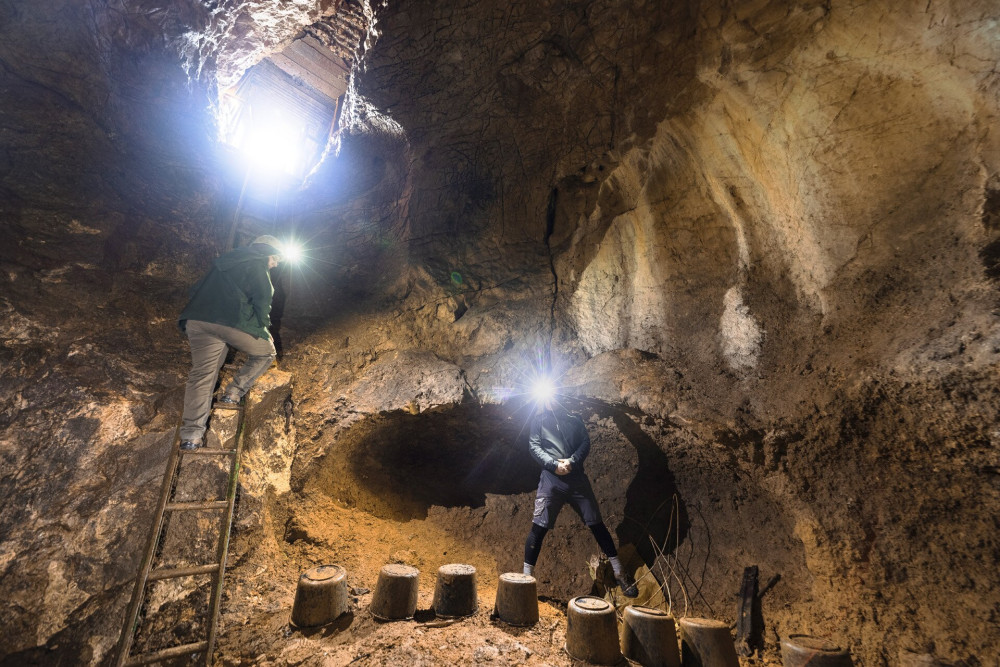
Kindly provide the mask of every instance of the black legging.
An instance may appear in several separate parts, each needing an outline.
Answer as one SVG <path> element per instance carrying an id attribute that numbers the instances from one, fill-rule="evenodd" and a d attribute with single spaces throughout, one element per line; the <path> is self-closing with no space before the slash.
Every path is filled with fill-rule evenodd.
<path id="1" fill-rule="evenodd" d="M 617 556 L 617 551 L 613 540 L 604 522 L 589 526 L 598 544 L 605 555 L 610 558 Z"/>
<path id="2" fill-rule="evenodd" d="M 549 529 L 533 523 L 525 544 L 524 562 L 533 567 L 537 562 L 544 537 Z M 603 553 L 610 558 L 618 555 L 613 539 L 604 523 L 600 523 L 588 526 L 592 532 Z"/>

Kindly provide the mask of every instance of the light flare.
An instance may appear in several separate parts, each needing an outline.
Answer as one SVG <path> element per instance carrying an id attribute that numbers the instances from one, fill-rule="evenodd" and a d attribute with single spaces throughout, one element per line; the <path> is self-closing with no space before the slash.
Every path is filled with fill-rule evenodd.
<path id="1" fill-rule="evenodd" d="M 302 130 L 290 124 L 276 123 L 262 123 L 255 126 L 241 144 L 240 149 L 258 173 L 279 173 L 298 174 L 302 157 L 300 148 Z"/>
<path id="2" fill-rule="evenodd" d="M 531 395 L 537 402 L 542 403 L 550 401 L 554 396 L 556 392 L 556 387 L 552 380 L 546 376 L 541 376 L 535 379 L 531 388 Z"/>
<path id="3" fill-rule="evenodd" d="M 282 253 L 282 260 L 292 264 L 297 264 L 303 259 L 303 247 L 298 243 L 294 241 L 284 241 L 280 249 Z"/>

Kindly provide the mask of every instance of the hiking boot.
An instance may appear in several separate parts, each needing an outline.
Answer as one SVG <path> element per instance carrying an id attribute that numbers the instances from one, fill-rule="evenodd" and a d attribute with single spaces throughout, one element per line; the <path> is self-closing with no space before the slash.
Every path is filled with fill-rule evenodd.
<path id="1" fill-rule="evenodd" d="M 616 576 L 616 580 L 624 596 L 632 599 L 638 597 L 638 588 L 631 574 L 626 571 L 623 571 L 620 576 Z"/>
<path id="2" fill-rule="evenodd" d="M 217 404 L 226 407 L 238 407 L 240 402 L 239 398 L 234 397 L 224 394 L 217 400 Z"/>
<path id="3" fill-rule="evenodd" d="M 196 450 L 202 446 L 202 442 L 192 441 L 182 441 L 179 446 L 181 450 L 188 451 Z"/>

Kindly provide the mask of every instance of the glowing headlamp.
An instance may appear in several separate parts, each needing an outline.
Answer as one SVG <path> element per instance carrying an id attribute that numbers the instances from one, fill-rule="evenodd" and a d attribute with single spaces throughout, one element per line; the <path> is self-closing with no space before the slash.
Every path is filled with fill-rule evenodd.
<path id="1" fill-rule="evenodd" d="M 535 400 L 541 403 L 547 402 L 553 398 L 555 394 L 555 386 L 551 379 L 544 377 L 539 377 L 534 383 L 531 390 L 532 395 Z"/>
<path id="2" fill-rule="evenodd" d="M 280 249 L 282 260 L 291 263 L 297 263 L 302 259 L 303 250 L 301 245 L 293 241 L 288 241 L 283 243 Z"/>

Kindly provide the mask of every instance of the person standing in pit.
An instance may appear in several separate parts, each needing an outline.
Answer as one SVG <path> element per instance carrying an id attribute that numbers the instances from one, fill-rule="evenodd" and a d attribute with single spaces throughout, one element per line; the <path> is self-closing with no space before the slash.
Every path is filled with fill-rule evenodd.
<path id="1" fill-rule="evenodd" d="M 637 597 L 638 589 L 631 575 L 620 563 L 614 541 L 603 521 L 590 481 L 585 473 L 583 465 L 592 445 L 586 427 L 580 418 L 567 412 L 547 397 L 532 419 L 528 444 L 531 455 L 542 467 L 535 501 L 531 531 L 526 539 L 523 574 L 533 575 L 544 537 L 553 526 L 562 507 L 568 501 L 592 532 L 601 550 L 609 559 L 619 586 L 626 597 Z"/>
<path id="2" fill-rule="evenodd" d="M 270 366 L 277 354 L 269 329 L 271 304 L 275 292 L 268 272 L 281 261 L 281 243 L 273 236 L 265 235 L 257 238 L 248 246 L 230 251 L 217 258 L 211 269 L 191 290 L 190 301 L 179 316 L 179 328 L 186 333 L 190 346 L 192 363 L 185 391 L 182 423 L 180 431 L 181 450 L 193 450 L 202 446 L 212 402 L 212 395 L 218 376 L 231 346 L 246 353 L 248 357 L 220 398 L 219 404 L 236 406 L 256 381 Z"/>

